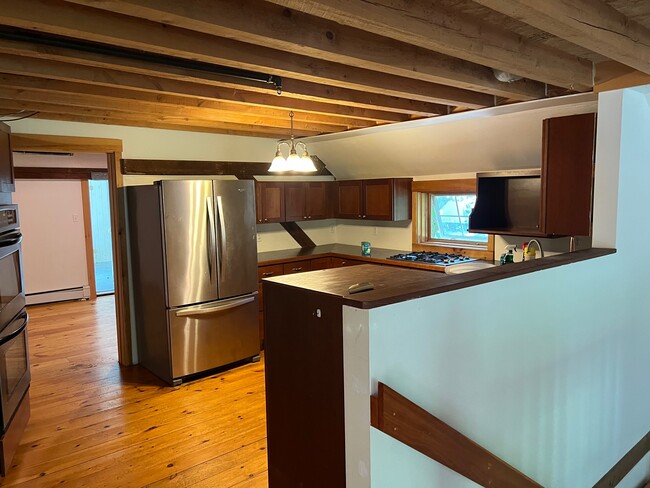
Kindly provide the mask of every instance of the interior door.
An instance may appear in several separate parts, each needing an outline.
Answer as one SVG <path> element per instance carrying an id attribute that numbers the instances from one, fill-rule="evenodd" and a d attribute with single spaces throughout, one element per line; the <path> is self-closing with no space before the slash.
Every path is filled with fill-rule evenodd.
<path id="1" fill-rule="evenodd" d="M 226 298 L 253 292 L 257 287 L 257 258 L 254 184 L 252 180 L 246 181 L 214 180 L 214 210 L 217 240 L 216 247 L 216 253 L 217 272 L 219 283 L 219 298 Z"/>
<path id="2" fill-rule="evenodd" d="M 165 181 L 161 182 L 162 196 L 166 275 L 168 306 L 173 307 L 210 301 L 218 299 L 218 289 L 216 273 L 216 257 L 214 201 L 211 180 L 193 180 L 189 181 Z"/>

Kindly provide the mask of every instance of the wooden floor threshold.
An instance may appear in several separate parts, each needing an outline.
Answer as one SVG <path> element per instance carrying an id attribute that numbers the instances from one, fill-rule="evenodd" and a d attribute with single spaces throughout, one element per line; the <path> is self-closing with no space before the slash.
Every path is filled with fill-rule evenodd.
<path id="1" fill-rule="evenodd" d="M 134 487 L 185 486 L 208 487 L 267 487 L 264 362 L 249 364 L 174 388 L 167 386 L 143 368 L 136 366 L 122 368 L 118 365 L 113 296 L 103 296 L 96 300 L 43 305 L 30 307 L 29 341 L 32 378 L 30 393 L 32 400 L 31 417 L 7 476 L 0 481 L 2 487 L 66 486 L 85 487 Z"/>

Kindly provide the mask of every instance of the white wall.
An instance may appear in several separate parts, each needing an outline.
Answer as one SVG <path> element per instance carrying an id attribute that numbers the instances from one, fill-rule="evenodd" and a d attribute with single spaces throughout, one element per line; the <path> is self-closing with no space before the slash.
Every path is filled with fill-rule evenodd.
<path id="1" fill-rule="evenodd" d="M 598 149 L 609 156 L 596 155 L 600 166 L 607 166 L 596 181 L 595 206 L 615 196 L 617 220 L 611 228 L 611 212 L 594 220 L 595 233 L 616 244 L 617 254 L 368 311 L 344 311 L 347 429 L 354 429 L 359 440 L 349 452 L 348 477 L 354 476 L 354 487 L 370 486 L 363 472 L 369 472 L 373 487 L 407 486 L 453 488 L 471 486 L 466 480 L 390 438 L 352 420 L 368 416 L 367 396 L 381 380 L 545 486 L 559 488 L 591 486 L 650 430 L 650 391 L 647 374 L 650 369 L 647 285 L 650 261 L 639 258 L 639 243 L 650 240 L 650 227 L 638 224 L 646 219 L 642 196 L 650 181 L 650 137 L 650 108 L 647 89 L 601 94 L 600 121 L 620 117 L 622 131 L 599 135 Z M 635 488 L 650 475 L 650 464 L 646 458 L 619 486 Z M 618 178 L 604 179 L 616 173 Z"/>
<path id="2" fill-rule="evenodd" d="M 86 264 L 83 212 L 80 180 L 20 180 L 16 180 L 16 191 L 13 195 L 13 202 L 18 204 L 21 229 L 23 236 L 22 246 L 24 269 L 24 278 L 26 295 L 71 288 L 88 287 L 88 278 Z"/>
<path id="3" fill-rule="evenodd" d="M 273 139 L 180 131 L 131 127 L 44 120 L 36 119 L 24 119 L 20 121 L 8 122 L 13 132 L 19 133 L 108 138 L 122 139 L 123 143 L 123 157 L 130 159 L 152 159 L 222 161 L 269 162 L 275 152 L 275 140 Z"/>

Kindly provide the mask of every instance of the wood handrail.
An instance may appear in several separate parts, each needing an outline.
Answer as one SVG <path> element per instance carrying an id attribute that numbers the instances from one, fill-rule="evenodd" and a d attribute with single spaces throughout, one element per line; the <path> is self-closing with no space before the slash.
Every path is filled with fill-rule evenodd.
<path id="1" fill-rule="evenodd" d="M 501 488 L 543 488 L 543 487 L 450 426 L 382 383 L 379 383 L 377 397 L 371 396 L 371 425 L 394 438 L 482 486 L 497 486 Z"/>

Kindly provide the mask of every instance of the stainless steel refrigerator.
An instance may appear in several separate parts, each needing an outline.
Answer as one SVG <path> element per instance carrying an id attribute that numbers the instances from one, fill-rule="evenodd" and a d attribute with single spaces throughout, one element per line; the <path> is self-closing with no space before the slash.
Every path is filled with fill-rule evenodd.
<path id="1" fill-rule="evenodd" d="M 260 346 L 258 322 L 257 259 L 254 189 L 253 181 L 207 180 L 167 180 L 150 185 L 127 187 L 130 253 L 139 363 L 170 384 L 179 385 L 185 377 L 244 360 L 259 358 Z"/>

